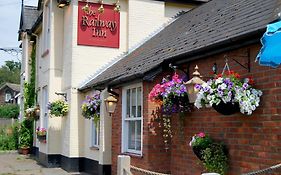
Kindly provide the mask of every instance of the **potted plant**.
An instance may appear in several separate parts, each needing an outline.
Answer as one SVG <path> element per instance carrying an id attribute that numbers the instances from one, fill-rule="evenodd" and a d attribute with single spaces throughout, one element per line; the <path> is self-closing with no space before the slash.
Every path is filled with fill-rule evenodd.
<path id="1" fill-rule="evenodd" d="M 67 112 L 68 112 L 69 108 L 68 104 L 65 101 L 61 100 L 57 100 L 53 102 L 49 102 L 48 105 L 48 109 L 50 110 L 50 114 L 53 116 L 60 117 L 66 116 Z"/>
<path id="2" fill-rule="evenodd" d="M 37 140 L 38 138 L 39 142 L 46 143 L 46 138 L 47 130 L 44 128 L 37 127 L 36 130 Z"/>
<path id="3" fill-rule="evenodd" d="M 219 143 L 214 142 L 209 136 L 202 132 L 193 136 L 192 139 L 189 144 L 192 148 L 193 151 L 198 158 L 202 161 L 203 165 L 207 172 L 211 173 L 210 174 L 214 173 L 218 173 L 222 175 L 226 173 L 228 166 L 227 151 L 224 145 Z"/>
<path id="4" fill-rule="evenodd" d="M 100 103 L 101 105 L 100 93 L 99 91 L 95 91 L 92 95 L 87 95 L 85 100 L 82 103 L 81 110 L 82 108 L 82 115 L 87 119 L 91 119 L 91 117 L 94 121 L 96 125 L 97 124 L 100 118 Z"/>
<path id="5" fill-rule="evenodd" d="M 252 78 L 247 78 L 242 81 L 239 74 L 232 71 L 228 71 L 225 75 L 220 74 L 213 79 L 211 79 L 201 85 L 197 85 L 195 86 L 199 91 L 194 105 L 199 109 L 203 107 L 212 107 L 218 112 L 224 115 L 229 115 L 239 111 L 244 114 L 251 115 L 254 110 L 259 106 L 260 98 L 262 94 L 261 90 L 254 89 L 252 86 L 254 82 Z"/>
<path id="6" fill-rule="evenodd" d="M 28 128 L 26 127 L 24 123 L 22 124 L 21 125 L 19 131 L 19 150 L 20 148 L 19 152 L 25 155 L 29 153 L 30 146 L 32 142 L 32 134 Z"/>

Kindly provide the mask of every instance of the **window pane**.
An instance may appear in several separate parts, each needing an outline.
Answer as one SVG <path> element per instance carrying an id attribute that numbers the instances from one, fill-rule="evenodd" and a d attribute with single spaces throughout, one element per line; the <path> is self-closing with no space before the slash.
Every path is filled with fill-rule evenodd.
<path id="1" fill-rule="evenodd" d="M 128 123 L 129 127 L 128 125 L 129 128 L 128 133 L 128 149 L 135 149 L 135 121 L 129 121 Z"/>
<path id="2" fill-rule="evenodd" d="M 98 146 L 99 144 L 99 126 L 96 126 L 94 121 L 92 119 L 92 145 L 90 146 Z"/>
<path id="3" fill-rule="evenodd" d="M 127 92 L 127 98 L 126 107 L 127 111 L 126 112 L 126 116 L 127 118 L 130 117 L 130 89 L 128 89 Z"/>
<path id="4" fill-rule="evenodd" d="M 141 87 L 137 88 L 137 106 L 138 104 L 137 113 L 137 117 L 141 117 L 142 113 L 141 115 L 141 88 L 139 88 Z"/>
<path id="5" fill-rule="evenodd" d="M 137 120 L 136 122 L 135 120 L 136 126 L 136 150 L 141 150 L 141 120 Z"/>
<path id="6" fill-rule="evenodd" d="M 137 106 L 136 101 L 136 88 L 133 88 L 132 91 L 132 102 L 131 100 L 132 108 L 132 114 L 131 112 L 132 117 L 136 117 L 136 104 Z"/>

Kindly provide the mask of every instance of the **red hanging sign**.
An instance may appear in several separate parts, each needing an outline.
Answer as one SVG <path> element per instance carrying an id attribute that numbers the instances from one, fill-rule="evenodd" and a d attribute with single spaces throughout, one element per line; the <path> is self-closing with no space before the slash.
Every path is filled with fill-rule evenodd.
<path id="1" fill-rule="evenodd" d="M 114 11 L 114 5 L 103 4 L 104 12 L 100 13 L 98 10 L 102 4 L 88 2 L 89 10 L 86 11 L 82 9 L 86 4 L 86 2 L 80 2 L 79 0 L 78 5 L 78 45 L 99 46 L 104 47 L 119 48 L 119 44 L 120 22 L 120 13 Z"/>

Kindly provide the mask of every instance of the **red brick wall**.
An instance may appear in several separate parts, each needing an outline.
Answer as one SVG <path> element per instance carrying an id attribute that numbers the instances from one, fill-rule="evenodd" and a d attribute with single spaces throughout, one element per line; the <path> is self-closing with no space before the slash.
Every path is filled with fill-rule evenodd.
<path id="1" fill-rule="evenodd" d="M 174 134 L 172 141 L 171 149 L 166 153 L 162 137 L 162 130 L 159 126 L 158 122 L 150 122 L 153 117 L 152 112 L 157 107 L 146 100 L 149 92 L 156 83 L 159 83 L 163 75 L 161 75 L 152 82 L 144 82 L 143 86 L 144 92 L 144 124 L 143 157 L 132 157 L 132 164 L 138 167 L 165 173 L 170 172 L 174 175 L 195 175 L 200 174 L 204 170 L 188 145 L 190 139 L 194 134 L 202 131 L 207 133 L 216 140 L 224 142 L 227 146 L 229 151 L 229 167 L 228 175 L 236 175 L 271 166 L 281 162 L 281 68 L 275 69 L 268 67 L 261 66 L 255 62 L 255 58 L 260 48 L 259 44 L 250 46 L 229 52 L 205 58 L 192 62 L 190 66 L 190 74 L 197 63 L 201 75 L 205 76 L 209 76 L 215 62 L 218 66 L 218 72 L 221 72 L 225 62 L 225 55 L 229 56 L 229 67 L 233 70 L 239 73 L 242 77 L 253 76 L 256 83 L 254 87 L 263 91 L 260 107 L 250 116 L 243 115 L 240 113 L 228 116 L 221 115 L 211 108 L 195 109 L 185 117 L 184 132 L 183 138 L 180 138 L 179 129 L 179 121 L 178 116 L 173 116 L 172 127 Z M 120 99 L 116 112 L 113 117 L 112 154 L 112 173 L 115 175 L 117 167 L 117 157 L 121 151 L 121 101 Z M 247 63 L 248 56 L 250 56 L 251 65 L 251 69 L 250 73 L 236 63 L 230 58 L 234 58 L 243 64 Z"/>

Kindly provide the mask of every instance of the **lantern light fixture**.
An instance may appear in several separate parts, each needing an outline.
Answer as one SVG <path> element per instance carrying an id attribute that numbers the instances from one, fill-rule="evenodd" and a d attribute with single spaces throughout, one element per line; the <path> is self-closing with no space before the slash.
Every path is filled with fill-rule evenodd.
<path id="1" fill-rule="evenodd" d="M 86 13 L 88 13 L 90 9 L 89 5 L 88 4 L 88 0 L 86 4 L 86 5 L 82 7 L 82 10 Z"/>
<path id="2" fill-rule="evenodd" d="M 185 84 L 187 88 L 189 101 L 190 103 L 194 103 L 197 97 L 198 89 L 195 88 L 195 85 L 199 84 L 202 85 L 204 83 L 206 83 L 200 78 L 200 74 L 198 70 L 199 69 L 197 65 L 195 66 L 195 70 L 192 75 L 193 75 L 192 79 L 191 79 L 188 81 L 183 84 Z"/>
<path id="3" fill-rule="evenodd" d="M 40 117 L 40 106 L 38 105 L 36 105 L 35 111 L 35 115 L 36 117 Z"/>
<path id="4" fill-rule="evenodd" d="M 116 108 L 117 102 L 118 100 L 114 97 L 111 95 L 104 100 L 105 102 L 107 112 L 110 114 L 111 117 L 114 112 Z"/>
<path id="5" fill-rule="evenodd" d="M 101 0 L 97 1 L 101 4 L 99 8 L 98 7 L 98 12 L 101 13 L 105 12 L 104 11 L 103 2 L 103 0 Z"/>
<path id="6" fill-rule="evenodd" d="M 71 0 L 57 0 L 58 5 L 56 5 L 60 8 L 62 8 L 69 5 Z"/>
<path id="7" fill-rule="evenodd" d="M 121 8 L 119 0 L 117 0 L 115 4 L 114 10 L 115 12 L 120 13 Z"/>

